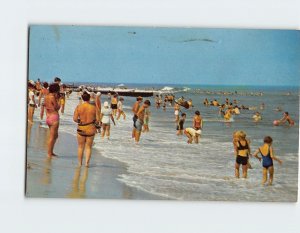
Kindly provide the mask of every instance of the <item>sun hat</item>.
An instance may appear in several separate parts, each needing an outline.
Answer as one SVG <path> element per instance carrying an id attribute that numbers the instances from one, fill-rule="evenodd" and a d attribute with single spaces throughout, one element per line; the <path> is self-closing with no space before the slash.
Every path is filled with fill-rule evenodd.
<path id="1" fill-rule="evenodd" d="M 104 107 L 108 107 L 109 105 L 107 101 L 104 102 Z"/>

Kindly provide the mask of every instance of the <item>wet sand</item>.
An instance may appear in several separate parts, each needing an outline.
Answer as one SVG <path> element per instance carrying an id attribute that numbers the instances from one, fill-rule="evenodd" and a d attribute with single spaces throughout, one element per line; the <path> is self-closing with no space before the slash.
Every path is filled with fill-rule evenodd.
<path id="1" fill-rule="evenodd" d="M 115 160 L 106 158 L 102 156 L 100 151 L 93 149 L 92 156 L 90 163 L 90 168 L 81 167 L 77 168 L 77 144 L 76 137 L 70 134 L 59 132 L 59 137 L 56 144 L 54 152 L 59 155 L 57 158 L 47 159 L 47 139 L 49 132 L 47 126 L 39 127 L 39 123 L 35 122 L 32 126 L 28 126 L 27 133 L 27 158 L 26 181 L 26 188 L 25 193 L 26 197 L 59 198 L 91 198 L 114 199 L 159 200 L 165 199 L 126 185 L 118 180 L 118 177 L 123 174 L 127 174 L 127 169 L 125 164 Z"/>

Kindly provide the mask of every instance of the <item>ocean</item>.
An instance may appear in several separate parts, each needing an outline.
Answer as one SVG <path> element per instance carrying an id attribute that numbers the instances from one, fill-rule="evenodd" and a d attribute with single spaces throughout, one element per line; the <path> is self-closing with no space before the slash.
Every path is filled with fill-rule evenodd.
<path id="1" fill-rule="evenodd" d="M 152 104 L 149 127 L 150 133 L 142 133 L 140 142 L 137 146 L 131 139 L 132 123 L 132 116 L 131 107 L 135 101 L 135 97 L 124 97 L 124 110 L 128 118 L 117 121 L 116 126 L 111 125 L 111 135 L 110 140 L 102 140 L 98 134 L 95 138 L 94 149 L 99 151 L 102 156 L 125 163 L 127 167 L 127 172 L 119 175 L 118 180 L 126 185 L 160 197 L 164 199 L 212 201 L 272 201 L 293 202 L 297 201 L 298 183 L 299 117 L 299 87 L 230 86 L 165 85 L 143 84 L 125 84 L 130 88 L 162 90 L 165 86 L 172 90 L 177 98 L 183 96 L 187 99 L 192 99 L 194 107 L 190 109 L 180 109 L 188 115 L 184 127 L 192 127 L 192 119 L 196 110 L 200 110 L 204 123 L 201 138 L 199 144 L 187 144 L 186 136 L 177 136 L 174 121 L 174 108 L 168 105 L 165 112 L 162 108 L 156 110 L 154 98 L 149 98 Z M 273 138 L 273 145 L 275 153 L 284 162 L 281 166 L 274 160 L 275 174 L 273 186 L 261 186 L 262 174 L 262 166 L 258 160 L 254 158 L 250 159 L 253 169 L 248 170 L 248 179 L 235 179 L 234 174 L 235 157 L 233 150 L 232 135 L 235 130 L 244 130 L 251 143 L 252 153 L 263 144 L 263 138 L 268 135 Z M 231 102 L 236 99 L 239 105 L 251 106 L 254 110 L 241 110 L 241 114 L 234 116 L 233 122 L 224 122 L 218 114 L 218 107 L 204 107 L 203 102 L 206 97 L 210 100 L 216 99 L 221 103 L 225 102 L 225 98 L 229 98 Z M 76 136 L 76 125 L 72 120 L 74 110 L 78 103 L 77 93 L 73 93 L 66 102 L 65 113 L 61 118 L 60 130 Z M 290 115 L 296 122 L 295 126 L 273 126 L 273 121 L 282 118 L 283 111 L 288 111 Z M 257 111 L 262 113 L 262 121 L 258 123 L 253 123 L 252 116 Z M 101 101 L 109 100 L 107 96 L 102 95 Z M 265 103 L 265 109 L 260 109 L 260 103 Z M 278 107 L 283 108 L 282 112 L 274 111 Z M 97 188 L 92 197 L 97 197 Z M 224 96 L 223 92 L 230 93 Z M 93 164 L 93 155 L 90 163 Z M 89 85 L 101 85 L 94 83 Z"/>

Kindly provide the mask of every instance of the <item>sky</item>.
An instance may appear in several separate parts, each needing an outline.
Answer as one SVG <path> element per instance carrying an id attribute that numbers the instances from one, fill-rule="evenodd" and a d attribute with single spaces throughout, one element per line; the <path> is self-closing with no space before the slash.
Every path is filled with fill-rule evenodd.
<path id="1" fill-rule="evenodd" d="M 55 76 L 60 77 L 63 82 L 135 83 L 171 84 L 224 85 L 299 86 L 300 74 L 300 31 L 292 30 L 269 30 L 219 29 L 181 28 L 121 27 L 71 26 L 55 26 L 35 25 L 29 27 L 29 80 L 52 81 Z"/>

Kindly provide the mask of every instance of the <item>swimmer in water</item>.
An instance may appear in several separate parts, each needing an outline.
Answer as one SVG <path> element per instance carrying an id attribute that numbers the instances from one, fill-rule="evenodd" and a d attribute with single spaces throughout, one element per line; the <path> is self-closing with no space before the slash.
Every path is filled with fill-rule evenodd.
<path id="1" fill-rule="evenodd" d="M 274 155 L 274 151 L 272 146 L 272 142 L 273 140 L 270 136 L 266 136 L 264 139 L 264 143 L 260 148 L 259 146 L 258 150 L 252 155 L 261 161 L 262 159 L 263 172 L 262 170 L 263 175 L 262 184 L 263 185 L 267 182 L 268 178 L 268 172 L 269 174 L 269 180 L 268 184 L 271 185 L 272 185 L 273 182 L 274 172 L 273 160 L 275 160 L 281 165 L 282 163 L 283 162 Z M 259 152 L 261 155 L 261 157 L 258 157 Z"/>
<path id="2" fill-rule="evenodd" d="M 279 124 L 283 124 L 287 122 L 290 126 L 293 126 L 295 122 L 293 122 L 295 121 L 290 118 L 292 117 L 290 117 L 288 112 L 284 112 L 283 117 L 283 118 L 279 120 Z"/>
<path id="3" fill-rule="evenodd" d="M 258 122 L 262 120 L 261 114 L 258 112 L 256 112 L 252 117 L 254 121 L 254 122 Z"/>
<path id="4" fill-rule="evenodd" d="M 198 138 L 201 134 L 201 130 L 199 130 L 201 129 L 197 130 L 193 128 L 187 128 L 184 130 L 184 134 L 188 137 L 188 141 L 187 142 L 188 144 L 192 144 L 193 140 L 195 140 L 195 143 L 198 143 Z"/>
<path id="5" fill-rule="evenodd" d="M 239 173 L 240 165 L 242 165 L 242 169 L 243 173 L 242 177 L 245 178 L 247 178 L 248 163 L 250 153 L 251 153 L 250 147 L 250 143 L 248 139 L 246 139 L 246 135 L 245 132 L 241 131 L 238 131 L 234 136 L 233 142 L 236 159 L 235 168 L 235 177 L 238 178 L 240 177 L 240 171 Z"/>
<path id="6" fill-rule="evenodd" d="M 186 118 L 186 114 L 184 113 L 182 113 L 181 116 L 181 118 L 178 123 L 177 128 L 177 136 L 182 135 L 183 135 L 184 123 Z"/>
<path id="7" fill-rule="evenodd" d="M 230 121 L 232 118 L 232 108 L 229 107 L 226 111 L 224 116 L 224 120 L 226 121 Z"/>
<path id="8" fill-rule="evenodd" d="M 209 102 L 207 98 L 206 97 L 203 103 L 205 106 L 209 106 Z"/>
<path id="9" fill-rule="evenodd" d="M 91 157 L 92 151 L 92 147 L 94 139 L 94 137 L 97 131 L 96 124 L 98 125 L 99 121 L 97 117 L 97 113 L 96 112 L 97 110 L 95 105 L 89 103 L 90 99 L 90 95 L 87 92 L 83 93 L 82 98 L 84 102 L 76 107 L 75 112 L 74 110 L 73 121 L 77 123 L 78 123 L 77 133 L 78 149 L 78 166 L 80 167 L 82 166 L 83 154 L 85 151 L 85 166 L 89 168 L 89 162 Z"/>

